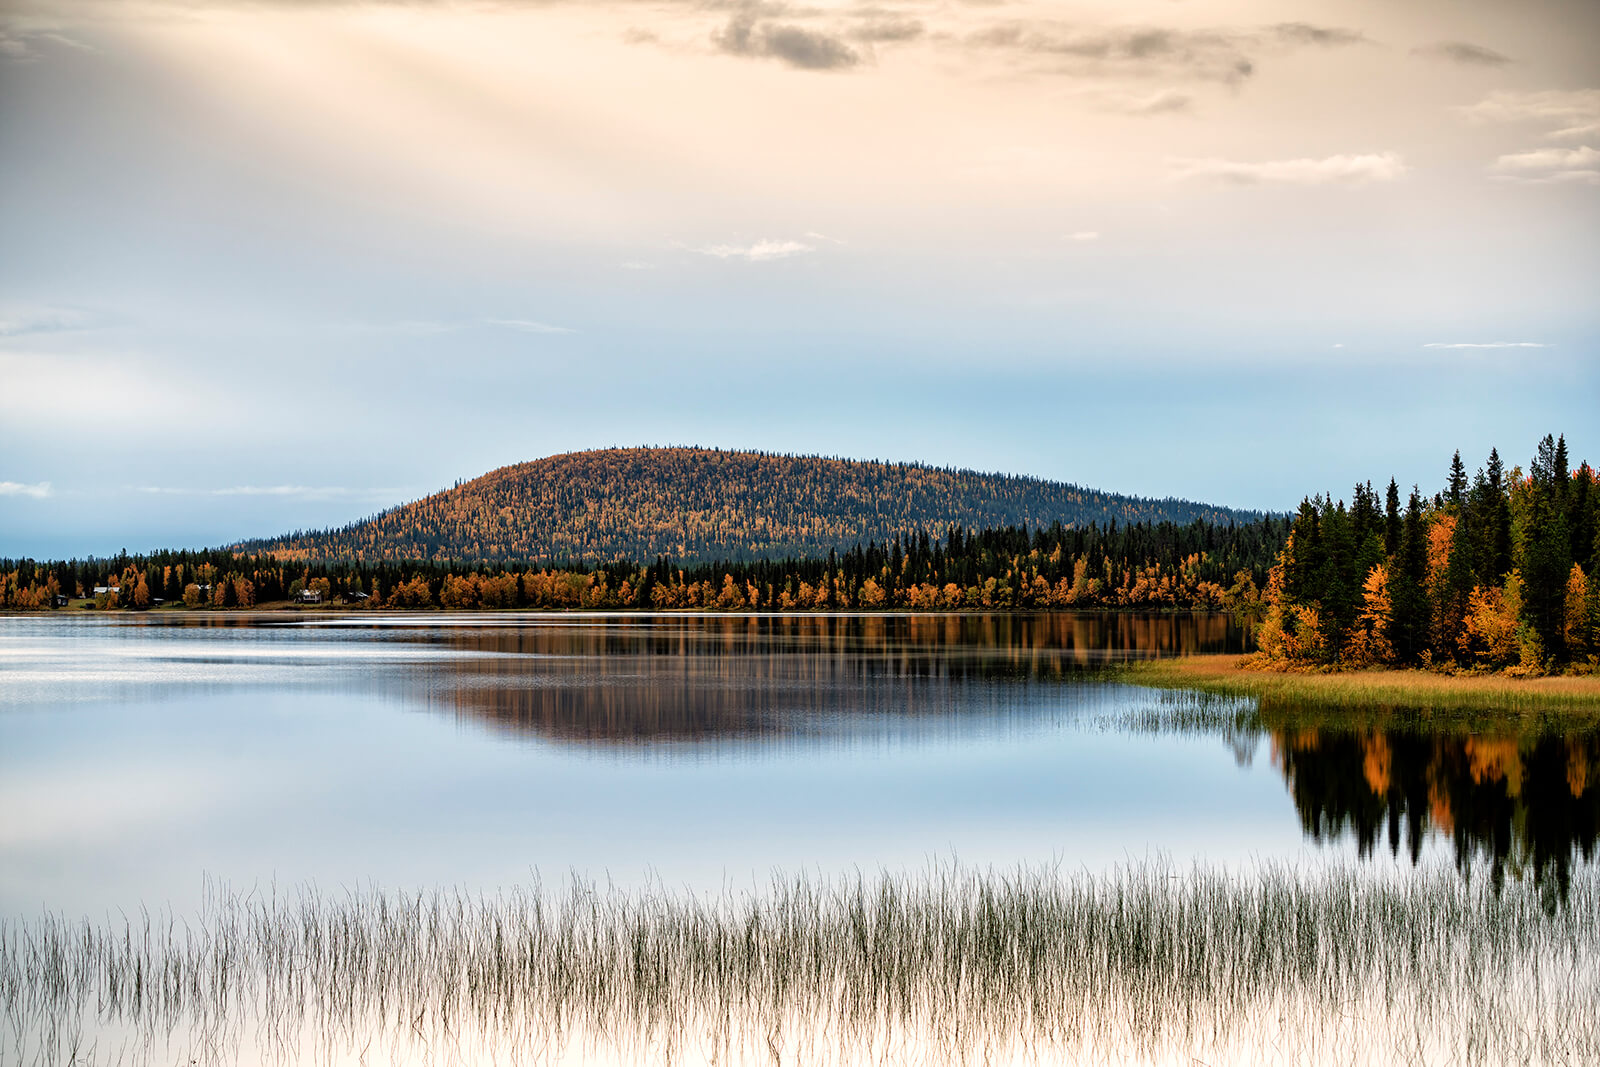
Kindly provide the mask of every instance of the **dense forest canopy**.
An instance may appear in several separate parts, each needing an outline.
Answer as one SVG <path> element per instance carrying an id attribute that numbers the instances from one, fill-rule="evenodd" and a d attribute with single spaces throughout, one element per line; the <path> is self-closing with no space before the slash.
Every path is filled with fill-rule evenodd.
<path id="1" fill-rule="evenodd" d="M 626 561 L 666 556 L 683 563 L 819 558 L 857 546 L 942 534 L 950 525 L 970 529 L 1128 524 L 1250 522 L 1262 515 L 1173 499 L 1142 499 L 1038 479 L 906 464 L 694 448 L 619 448 L 565 454 L 507 467 L 340 529 L 306 532 L 236 545 L 241 551 L 315 560 Z"/>
<path id="2" fill-rule="evenodd" d="M 858 546 L 817 559 L 747 560 L 728 563 L 680 563 L 661 556 L 652 562 L 537 564 L 292 559 L 227 550 L 164 552 L 104 560 L 0 561 L 0 608 L 49 609 L 75 597 L 90 598 L 76 607 L 142 609 L 181 602 L 190 607 L 245 607 L 292 599 L 309 590 L 319 602 L 371 607 L 801 610 L 862 609 L 984 610 L 1072 608 L 1252 608 L 1289 531 L 1289 518 L 1266 518 L 1243 524 L 1171 523 L 1049 528 L 1001 527 L 978 531 L 949 527 L 941 539 L 923 534 Z"/>
<path id="3" fill-rule="evenodd" d="M 1592 666 L 1600 653 L 1600 479 L 1586 461 L 1572 470 L 1564 437 L 1546 436 L 1526 471 L 1505 468 L 1496 450 L 1471 478 L 1457 452 L 1450 464 L 1444 489 L 1430 499 L 1413 487 L 1404 500 L 1393 479 L 1381 497 L 1369 483 L 1356 485 L 1351 505 L 1322 496 L 1303 501 L 1280 561 L 1269 576 L 1268 613 L 1259 634 L 1263 656 L 1280 664 L 1355 667 L 1378 665 L 1447 666 L 1540 673 L 1573 665 Z"/>

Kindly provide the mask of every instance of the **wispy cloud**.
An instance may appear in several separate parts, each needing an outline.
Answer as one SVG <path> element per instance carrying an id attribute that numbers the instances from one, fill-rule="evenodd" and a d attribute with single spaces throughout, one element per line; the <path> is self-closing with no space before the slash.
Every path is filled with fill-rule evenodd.
<path id="1" fill-rule="evenodd" d="M 95 329 L 111 324 L 110 317 L 102 313 L 75 307 L 41 305 L 37 306 L 0 308 L 0 337 L 14 337 Z"/>
<path id="2" fill-rule="evenodd" d="M 1363 32 L 1339 27 L 1324 27 L 1302 22 L 1279 23 L 1269 29 L 1272 34 L 1280 43 L 1326 47 L 1335 47 L 1372 42 Z"/>
<path id="3" fill-rule="evenodd" d="M 265 486 L 242 485 L 218 488 L 173 487 L 165 486 L 136 486 L 136 492 L 153 495 L 219 497 L 293 497 L 307 499 L 366 498 L 377 499 L 399 499 L 407 495 L 409 491 L 401 488 L 352 488 L 348 487 L 287 485 Z"/>
<path id="4" fill-rule="evenodd" d="M 1254 162 L 1213 159 L 1173 160 L 1174 176 L 1182 179 L 1214 179 L 1236 184 L 1341 185 L 1356 185 L 1397 180 L 1409 170 L 1398 153 L 1385 152 L 1373 154 L 1349 155 Z"/>
<path id="5" fill-rule="evenodd" d="M 1567 127 L 1600 123 L 1600 89 L 1550 90 L 1529 92 L 1499 91 L 1490 94 L 1478 103 L 1457 109 L 1465 118 L 1477 122 L 1520 123 L 1538 123 Z"/>
<path id="6" fill-rule="evenodd" d="M 1193 108 L 1194 99 L 1191 94 L 1169 89 L 1146 96 L 1104 96 L 1100 98 L 1102 109 L 1122 114 L 1141 117 L 1174 114 L 1189 112 Z"/>
<path id="7" fill-rule="evenodd" d="M 1277 53 L 1300 47 L 1330 48 L 1371 42 L 1361 31 L 1292 21 L 1253 29 L 1198 30 L 1156 25 L 1088 29 L 1067 23 L 1047 20 L 1013 20 L 992 25 L 967 35 L 965 42 L 970 49 L 1000 49 L 1030 54 L 1049 62 L 1055 73 L 1094 75 L 1123 73 L 1139 76 L 1154 75 L 1238 84 L 1254 76 L 1256 68 L 1255 52 Z M 1168 106 L 1148 113 L 1179 109 L 1172 97 Z"/>
<path id="8" fill-rule="evenodd" d="M 44 29 L 36 30 L 24 30 L 0 27 L 0 60 L 29 61 L 37 59 L 41 54 L 40 44 L 58 46 L 77 51 L 90 52 L 96 51 L 85 43 L 55 30 Z"/>
<path id="9" fill-rule="evenodd" d="M 815 246 L 798 241 L 762 239 L 748 245 L 720 244 L 697 247 L 693 250 L 705 256 L 721 259 L 742 259 L 754 262 L 777 260 L 815 251 Z"/>
<path id="10" fill-rule="evenodd" d="M 1489 48 L 1462 41 L 1442 41 L 1416 47 L 1411 50 L 1411 54 L 1427 58 L 1442 59 L 1465 65 L 1495 67 L 1507 65 L 1513 62 L 1512 58 Z"/>
<path id="11" fill-rule="evenodd" d="M 538 334 L 572 334 L 578 332 L 574 329 L 536 321 L 519 319 L 487 319 L 485 324 L 517 331 Z"/>
<path id="12" fill-rule="evenodd" d="M 1542 349 L 1554 347 L 1545 343 L 1529 342 L 1479 342 L 1475 343 L 1461 342 L 1445 343 L 1439 342 L 1423 344 L 1424 349 Z"/>
<path id="13" fill-rule="evenodd" d="M 53 495 L 51 483 L 47 481 L 35 483 L 23 483 L 12 481 L 0 481 L 0 497 L 23 496 L 38 499 L 42 499 Z"/>
<path id="14" fill-rule="evenodd" d="M 554 335 L 579 333 L 577 329 L 546 323 L 538 320 L 511 318 L 486 318 L 478 319 L 447 321 L 443 320 L 402 320 L 390 323 L 356 325 L 354 329 L 401 333 L 416 336 L 424 336 L 449 333 L 480 328 L 508 329 L 528 333 Z"/>
<path id="15" fill-rule="evenodd" d="M 1101 235 L 1098 231 L 1078 231 L 1069 235 L 1069 239 L 1076 242 L 1093 242 L 1099 240 Z"/>
<path id="16" fill-rule="evenodd" d="M 1600 185 L 1600 152 L 1587 145 L 1571 149 L 1555 147 L 1500 156 L 1493 165 L 1498 180 L 1533 184 L 1577 184 Z"/>
<path id="17" fill-rule="evenodd" d="M 1137 74 L 1164 73 L 1173 77 L 1219 81 L 1235 84 L 1251 77 L 1255 68 L 1239 36 L 1219 32 L 1182 30 L 1159 27 L 1138 27 L 1087 32 L 1073 26 L 1043 21 L 1001 23 L 970 34 L 965 41 L 970 48 L 1004 50 L 1032 55 L 1055 64 L 1055 72 L 1088 74 L 1121 71 Z"/>

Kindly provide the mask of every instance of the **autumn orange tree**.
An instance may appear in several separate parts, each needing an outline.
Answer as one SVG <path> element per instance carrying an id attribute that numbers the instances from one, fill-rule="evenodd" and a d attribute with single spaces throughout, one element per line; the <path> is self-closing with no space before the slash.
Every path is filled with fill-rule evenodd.
<path id="1" fill-rule="evenodd" d="M 1507 473 L 1496 451 L 1469 484 L 1458 452 L 1452 459 L 1446 488 L 1430 500 L 1413 488 L 1403 509 L 1398 488 L 1391 479 L 1381 510 L 1370 483 L 1356 486 L 1351 505 L 1322 496 L 1304 501 L 1268 582 L 1267 611 L 1259 632 L 1262 655 L 1268 662 L 1346 667 L 1447 665 L 1531 673 L 1595 665 L 1600 654 L 1600 479 L 1586 462 L 1570 470 L 1564 437 L 1547 436 L 1540 442 L 1527 474 L 1516 468 Z"/>

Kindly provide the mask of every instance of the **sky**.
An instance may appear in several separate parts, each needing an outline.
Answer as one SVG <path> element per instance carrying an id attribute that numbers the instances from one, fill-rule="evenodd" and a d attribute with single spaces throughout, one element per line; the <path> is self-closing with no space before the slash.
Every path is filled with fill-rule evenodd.
<path id="1" fill-rule="evenodd" d="M 1439 489 L 1453 449 L 1475 470 L 1491 448 L 1524 465 L 1544 433 L 1566 433 L 1574 458 L 1600 454 L 1600 5 L 1590 0 L 1099 0 L 1095 2 L 619 0 L 335 3 L 312 0 L 0 0 L 0 556 L 51 557 L 206 545 L 353 520 L 506 464 L 597 446 L 679 444 L 912 461 L 1053 478 L 1120 492 L 1274 510 L 1369 479 Z"/>

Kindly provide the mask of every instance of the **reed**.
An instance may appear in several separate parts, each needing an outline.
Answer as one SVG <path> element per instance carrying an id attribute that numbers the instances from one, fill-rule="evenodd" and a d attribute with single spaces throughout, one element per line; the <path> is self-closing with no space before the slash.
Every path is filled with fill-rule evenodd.
<path id="1" fill-rule="evenodd" d="M 763 890 L 698 897 L 654 887 L 632 892 L 574 881 L 560 892 L 534 885 L 487 896 L 458 891 L 210 895 L 203 913 L 184 923 L 167 914 L 82 922 L 55 916 L 0 922 L 0 999 L 7 1025 L 0 1058 L 9 1063 L 342 1060 L 412 1062 L 842 1062 L 1167 1061 L 1600 1062 L 1600 878 L 1589 868 L 1573 879 L 1566 905 L 1555 906 L 1533 886 L 1513 882 L 1498 892 L 1444 869 L 1391 879 L 1357 867 L 1307 873 L 1269 864 L 1240 874 L 1143 862 L 1102 875 L 1033 868 L 1002 873 L 939 865 L 917 874 L 841 878 L 777 877 Z"/>
<path id="2" fill-rule="evenodd" d="M 1499 674 L 1445 674 L 1422 670 L 1369 670 L 1338 672 L 1277 671 L 1243 666 L 1243 657 L 1231 655 L 1199 655 L 1140 661 L 1121 669 L 1127 681 L 1163 688 L 1193 688 L 1222 695 L 1251 696 L 1276 702 L 1358 709 L 1405 709 L 1452 713 L 1473 712 L 1506 714 L 1514 716 L 1552 712 L 1591 719 L 1600 718 L 1600 674 L 1515 678 Z"/>

